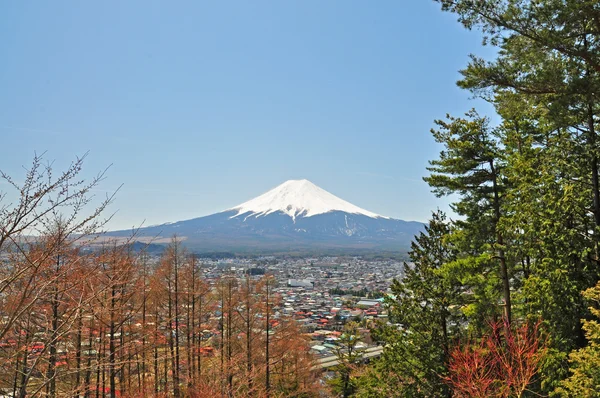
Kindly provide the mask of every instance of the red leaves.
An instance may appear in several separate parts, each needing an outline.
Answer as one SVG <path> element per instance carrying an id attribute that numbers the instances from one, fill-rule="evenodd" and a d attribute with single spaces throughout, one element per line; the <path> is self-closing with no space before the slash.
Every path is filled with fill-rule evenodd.
<path id="1" fill-rule="evenodd" d="M 448 366 L 449 374 L 446 380 L 453 390 L 456 397 L 499 397 L 520 396 L 525 392 L 537 373 L 545 352 L 545 342 L 540 338 L 539 327 L 541 322 L 539 321 L 532 325 L 524 324 L 517 327 L 511 327 L 505 323 L 496 322 L 490 323 L 490 331 L 481 338 L 478 342 L 472 341 L 462 345 L 457 345 L 451 352 Z"/>

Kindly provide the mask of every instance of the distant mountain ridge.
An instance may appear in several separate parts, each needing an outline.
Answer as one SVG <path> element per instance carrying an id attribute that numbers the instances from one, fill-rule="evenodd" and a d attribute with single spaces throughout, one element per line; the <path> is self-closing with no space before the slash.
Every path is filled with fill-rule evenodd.
<path id="1" fill-rule="evenodd" d="M 307 180 L 289 180 L 262 195 L 222 212 L 203 217 L 143 228 L 137 232 L 137 238 L 147 238 L 156 237 L 165 238 L 176 235 L 183 239 L 186 245 L 194 250 L 211 251 L 229 250 L 236 251 L 258 251 L 306 250 L 319 251 L 351 249 L 366 250 L 407 251 L 413 236 L 423 230 L 423 224 L 418 222 L 410 222 L 389 218 L 360 208 L 326 191 Z M 114 231 L 107 234 L 109 236 L 128 236 L 132 231 Z"/>

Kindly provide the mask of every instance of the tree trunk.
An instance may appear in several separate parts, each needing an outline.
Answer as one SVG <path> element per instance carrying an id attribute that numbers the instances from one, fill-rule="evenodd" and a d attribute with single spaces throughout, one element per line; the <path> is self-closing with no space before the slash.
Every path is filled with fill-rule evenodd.
<path id="1" fill-rule="evenodd" d="M 176 370 L 177 366 L 175 360 L 175 346 L 173 330 L 173 308 L 171 286 L 170 280 L 168 283 L 168 320 L 167 330 L 168 334 L 169 348 L 171 359 L 171 368 L 173 375 L 173 396 L 177 398 L 179 397 L 179 393 L 178 384 L 176 378 Z"/>
<path id="2" fill-rule="evenodd" d="M 500 263 L 500 271 L 503 285 L 504 307 L 504 315 L 507 326 L 510 326 L 512 313 L 510 286 L 508 271 L 504 249 L 504 243 L 502 234 L 499 229 L 499 223 L 501 215 L 500 205 L 499 190 L 497 183 L 498 176 L 496 172 L 493 159 L 490 162 L 490 168 L 493 178 L 493 192 L 494 198 L 493 203 L 495 220 L 494 224 L 494 228 L 496 232 L 496 242 L 498 246 L 497 250 Z"/>
<path id="3" fill-rule="evenodd" d="M 191 287 L 189 281 L 187 285 L 186 306 L 186 346 L 188 378 L 188 388 L 192 387 L 193 383 L 194 363 L 192 354 L 193 334 L 193 322 L 195 287 L 195 275 L 194 270 L 195 266 L 193 257 L 190 257 Z"/>
<path id="4" fill-rule="evenodd" d="M 76 347 L 76 364 L 75 387 L 75 393 L 74 398 L 79 398 L 80 394 L 81 372 L 81 364 L 82 360 L 81 356 L 82 336 L 82 326 L 83 328 L 82 321 L 83 323 L 82 316 L 82 309 L 79 307 L 77 317 L 77 324 Z"/>
<path id="5" fill-rule="evenodd" d="M 251 313 L 250 309 L 251 305 L 250 300 L 251 292 L 250 277 L 247 273 L 246 280 L 246 332 L 247 368 L 247 377 L 248 391 L 251 395 L 253 389 L 252 370 L 252 364 L 251 341 L 252 325 L 250 315 L 251 317 Z"/>
<path id="6" fill-rule="evenodd" d="M 159 361 L 158 352 L 159 338 L 158 340 L 159 332 L 159 314 L 158 305 L 156 304 L 155 310 L 155 314 L 154 341 L 154 390 L 156 396 L 159 392 Z"/>
<path id="7" fill-rule="evenodd" d="M 19 373 L 20 365 L 20 355 L 19 350 L 22 345 L 21 340 L 21 332 L 20 328 L 17 328 L 17 342 L 16 349 L 17 347 L 17 352 L 15 360 L 15 368 L 13 384 L 13 397 L 17 397 L 18 382 L 20 379 L 20 371 Z M 24 352 L 25 350 L 24 356 L 26 354 L 28 347 L 26 342 L 24 346 Z M 22 372 L 25 373 L 25 365 Z"/>
<path id="8" fill-rule="evenodd" d="M 91 377 L 92 371 L 92 365 L 91 367 L 92 362 L 93 332 L 95 324 L 93 317 L 89 325 L 88 340 L 88 348 L 86 365 L 86 369 L 84 387 L 84 394 L 85 398 L 89 398 L 90 396 Z"/>
<path id="9" fill-rule="evenodd" d="M 202 376 L 202 364 L 201 359 L 202 355 L 200 350 L 202 346 L 202 321 L 203 317 L 202 308 L 202 303 L 203 297 L 201 293 L 198 298 L 198 306 L 199 310 L 198 319 L 198 337 L 197 354 L 196 352 L 197 358 L 197 363 L 198 381 L 200 381 Z"/>
<path id="10" fill-rule="evenodd" d="M 175 251 L 174 266 L 174 303 L 175 325 L 175 354 L 173 374 L 174 392 L 174 397 L 177 398 L 180 396 L 180 374 L 179 370 L 180 360 L 179 329 L 179 309 L 178 298 L 179 294 L 178 279 L 178 253 L 179 252 Z"/>
<path id="11" fill-rule="evenodd" d="M 221 326 L 221 338 L 220 361 L 220 372 L 221 396 L 224 397 L 224 371 L 225 373 L 224 364 L 225 339 L 225 323 L 224 319 L 225 305 L 225 295 L 224 286 L 225 285 L 221 284 L 221 320 L 220 318 Z"/>
<path id="12" fill-rule="evenodd" d="M 232 299 L 233 281 L 231 278 L 228 278 L 228 285 L 227 308 L 228 312 L 227 321 L 227 372 L 228 394 L 229 398 L 233 396 L 233 384 L 232 361 L 233 350 L 232 343 L 232 329 L 233 307 Z"/>
<path id="13" fill-rule="evenodd" d="M 116 286 L 113 284 L 111 288 L 110 315 L 110 320 L 109 329 L 110 333 L 109 338 L 109 364 L 108 368 L 109 376 L 109 385 L 111 398 L 116 398 L 116 373 L 115 366 L 116 358 L 115 332 L 116 334 L 115 321 L 115 317 L 114 313 L 116 304 Z"/>
<path id="14" fill-rule="evenodd" d="M 266 328 L 265 326 L 266 332 L 266 347 L 265 345 L 266 368 L 265 389 L 266 397 L 268 398 L 270 393 L 270 361 L 269 348 L 270 338 L 269 334 L 270 330 L 270 309 L 269 305 L 270 297 L 269 286 L 270 282 L 267 276 L 266 283 Z"/>

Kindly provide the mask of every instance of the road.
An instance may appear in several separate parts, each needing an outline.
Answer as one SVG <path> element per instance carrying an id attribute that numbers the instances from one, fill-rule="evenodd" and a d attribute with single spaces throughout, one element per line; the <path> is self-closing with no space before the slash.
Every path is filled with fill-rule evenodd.
<path id="1" fill-rule="evenodd" d="M 317 364 L 311 369 L 325 369 L 333 367 L 339 364 L 337 356 L 327 356 L 329 357 L 324 357 L 317 360 Z M 362 360 L 367 361 L 375 357 L 379 357 L 383 350 L 383 346 L 376 346 L 374 347 L 369 347 L 363 351 Z"/>

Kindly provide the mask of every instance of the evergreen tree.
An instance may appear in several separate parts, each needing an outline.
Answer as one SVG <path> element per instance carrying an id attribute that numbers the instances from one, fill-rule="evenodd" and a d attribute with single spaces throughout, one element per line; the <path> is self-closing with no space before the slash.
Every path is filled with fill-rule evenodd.
<path id="1" fill-rule="evenodd" d="M 578 319 L 590 317 L 579 292 L 595 285 L 600 275 L 600 192 L 598 130 L 600 111 L 597 94 L 600 87 L 600 2 L 593 0 L 553 0 L 547 1 L 507 0 L 499 1 L 439 0 L 444 10 L 456 13 L 467 28 L 480 27 L 485 35 L 485 41 L 499 47 L 497 58 L 489 62 L 473 56 L 458 85 L 491 101 L 502 118 L 507 167 L 505 171 L 512 185 L 505 195 L 505 214 L 501 223 L 501 231 L 515 243 L 507 249 L 521 267 L 513 275 L 522 316 L 542 316 L 550 333 L 551 354 L 544 370 L 544 389 L 550 392 L 565 374 L 568 351 L 586 344 L 585 333 Z"/>
<path id="2" fill-rule="evenodd" d="M 455 234 L 454 242 L 461 251 L 461 256 L 452 264 L 445 268 L 469 289 L 471 300 L 465 312 L 474 321 L 473 325 L 480 328 L 484 326 L 487 319 L 497 317 L 499 298 L 503 298 L 503 317 L 510 323 L 512 309 L 509 265 L 505 252 L 504 236 L 499 226 L 503 212 L 503 201 L 507 183 L 502 173 L 506 165 L 503 156 L 503 150 L 498 130 L 490 128 L 488 119 L 480 116 L 474 111 L 470 111 L 465 118 L 448 117 L 447 121 L 437 120 L 438 130 L 431 130 L 435 140 L 445 146 L 437 160 L 430 161 L 431 166 L 427 169 L 433 173 L 425 178 L 438 196 L 457 194 L 459 199 L 452 205 L 454 211 L 464 218 L 456 222 L 460 230 Z"/>
<path id="3" fill-rule="evenodd" d="M 444 272 L 444 266 L 456 259 L 455 249 L 447 242 L 452 228 L 441 211 L 434 213 L 425 232 L 420 234 L 413 243 L 410 253 L 412 264 L 406 264 L 404 279 L 393 281 L 392 288 L 393 298 L 387 297 L 386 301 L 389 311 L 390 324 L 381 325 L 373 331 L 373 336 L 384 345 L 382 357 L 375 365 L 375 372 L 369 372 L 360 380 L 361 390 L 358 396 L 421 397 L 443 397 L 451 395 L 443 380 L 447 370 L 448 355 L 451 337 L 457 334 L 461 328 L 464 320 L 456 304 L 460 302 L 460 286 L 454 282 Z"/>
<path id="4" fill-rule="evenodd" d="M 594 287 L 589 289 L 584 292 L 585 298 L 595 305 L 589 308 L 596 318 L 596 320 L 583 320 L 584 327 L 589 345 L 570 354 L 571 370 L 571 376 L 562 382 L 560 387 L 557 392 L 566 396 L 573 397 L 600 397 L 600 363 L 600 324 L 597 319 L 600 318 L 600 310 L 598 306 L 600 303 L 600 282 Z"/>
<path id="5" fill-rule="evenodd" d="M 334 368 L 337 373 L 337 377 L 331 380 L 330 384 L 334 393 L 344 398 L 354 395 L 357 387 L 356 383 L 357 381 L 354 375 L 355 368 L 362 357 L 362 352 L 356 348 L 361 339 L 357 323 L 353 322 L 349 322 L 344 326 L 344 330 L 337 342 L 336 354 L 338 361 L 338 365 Z"/>

